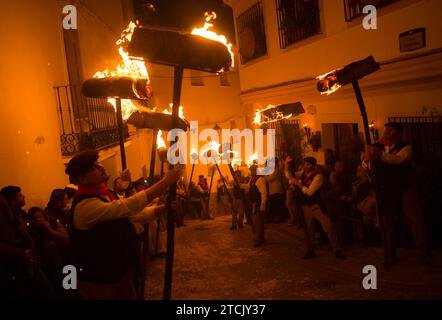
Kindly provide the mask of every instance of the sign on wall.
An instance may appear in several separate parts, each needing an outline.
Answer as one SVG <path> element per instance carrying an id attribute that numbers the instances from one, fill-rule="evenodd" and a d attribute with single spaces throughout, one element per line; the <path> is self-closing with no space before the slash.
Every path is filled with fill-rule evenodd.
<path id="1" fill-rule="evenodd" d="M 418 28 L 404 32 L 399 35 L 400 48 L 400 52 L 408 52 L 420 49 L 426 47 L 426 32 L 425 28 Z"/>

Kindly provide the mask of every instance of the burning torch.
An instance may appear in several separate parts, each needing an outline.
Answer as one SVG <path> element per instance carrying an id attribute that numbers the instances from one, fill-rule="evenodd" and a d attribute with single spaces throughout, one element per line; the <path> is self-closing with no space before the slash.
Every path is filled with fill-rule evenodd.
<path id="1" fill-rule="evenodd" d="M 371 145 L 372 141 L 370 133 L 371 129 L 369 124 L 365 105 L 358 81 L 364 77 L 380 69 L 380 63 L 379 65 L 371 55 L 365 59 L 354 62 L 341 69 L 335 70 L 324 75 L 319 76 L 318 79 L 317 87 L 321 94 L 326 94 L 328 95 L 336 91 L 343 86 L 351 83 L 353 87 L 361 114 L 364 128 L 364 134 L 367 145 Z M 383 240 L 384 252 L 384 266 L 388 271 L 390 266 L 389 257 L 388 241 L 386 241 L 386 232 L 384 224 L 383 215 L 380 211 L 379 197 L 376 197 L 378 211 L 377 211 Z M 379 188 L 376 177 L 377 170 L 375 166 L 372 166 L 372 183 L 376 194 L 379 195 Z"/>
<path id="2" fill-rule="evenodd" d="M 156 64 L 166 65 L 174 67 L 173 103 L 171 120 L 172 128 L 177 128 L 179 123 L 179 111 L 183 74 L 184 68 L 216 73 L 228 70 L 233 64 L 233 57 L 231 54 L 229 44 L 218 36 L 212 31 L 208 30 L 212 25 L 208 22 L 213 18 L 208 15 L 204 27 L 194 29 L 193 34 L 188 34 L 175 31 L 161 29 L 135 28 L 131 37 L 130 42 L 127 48 L 130 56 L 141 57 L 146 60 Z M 170 300 L 172 291 L 172 280 L 174 249 L 174 214 L 170 204 L 176 198 L 176 185 L 171 185 L 167 202 L 168 211 L 167 218 L 167 253 L 163 300 Z"/>

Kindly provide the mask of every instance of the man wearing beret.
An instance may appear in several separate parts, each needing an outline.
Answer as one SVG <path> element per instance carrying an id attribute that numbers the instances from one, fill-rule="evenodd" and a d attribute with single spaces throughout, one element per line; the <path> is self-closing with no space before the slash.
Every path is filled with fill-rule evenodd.
<path id="1" fill-rule="evenodd" d="M 411 178 L 413 153 L 412 146 L 402 141 L 401 137 L 403 129 L 402 123 L 386 123 L 383 135 L 381 142 L 371 146 L 367 146 L 363 166 L 368 169 L 375 168 L 375 176 L 377 188 L 377 201 L 379 208 L 380 215 L 384 220 L 386 243 L 388 250 L 388 260 L 385 262 L 389 265 L 398 262 L 398 257 L 396 253 L 396 227 L 402 217 L 411 228 L 415 239 L 416 245 L 422 252 L 424 258 L 431 257 L 426 220 L 418 201 L 416 187 Z"/>
<path id="2" fill-rule="evenodd" d="M 130 197 L 119 200 L 117 195 L 108 189 L 107 182 L 109 178 L 104 167 L 98 163 L 99 156 L 97 151 L 86 151 L 77 155 L 70 160 L 66 168 L 66 172 L 69 176 L 71 181 L 78 185 L 78 190 L 74 198 L 71 210 L 71 230 L 70 234 L 79 281 L 78 285 L 83 299 L 136 299 L 132 277 L 137 255 L 136 231 L 130 219 L 146 207 L 151 201 L 171 184 L 175 183 L 179 177 L 179 172 L 172 170 L 167 173 L 163 179 L 149 188 L 141 191 Z"/>

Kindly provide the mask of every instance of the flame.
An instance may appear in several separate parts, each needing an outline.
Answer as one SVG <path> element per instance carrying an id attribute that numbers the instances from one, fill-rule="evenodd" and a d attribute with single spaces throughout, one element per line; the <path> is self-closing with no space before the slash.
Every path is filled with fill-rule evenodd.
<path id="1" fill-rule="evenodd" d="M 232 45 L 227 39 L 224 35 L 219 35 L 213 31 L 209 30 L 209 29 L 213 27 L 213 24 L 209 21 L 216 19 L 216 13 L 214 12 L 210 12 L 212 13 L 205 12 L 205 22 L 203 27 L 198 28 L 194 28 L 191 33 L 191 34 L 196 35 L 216 41 L 221 43 L 225 45 L 229 52 L 231 56 L 231 67 L 233 68 L 235 64 L 234 61 L 234 55 L 232 49 Z M 221 70 L 218 72 L 222 72 L 225 70 Z"/>
<path id="2" fill-rule="evenodd" d="M 327 91 L 321 92 L 321 96 L 322 95 L 326 94 L 329 95 L 335 92 L 340 89 L 342 85 L 340 84 L 336 81 L 333 86 L 328 89 Z M 335 70 L 319 76 L 315 79 L 322 80 L 324 80 L 329 77 L 334 77 L 336 80 L 336 74 L 335 76 L 336 70 Z"/>
<path id="3" fill-rule="evenodd" d="M 166 144 L 163 138 L 162 137 L 162 130 L 159 130 L 157 134 L 157 147 L 158 151 L 160 149 L 164 149 L 166 148 Z"/>
<path id="4" fill-rule="evenodd" d="M 169 109 L 164 109 L 163 112 L 165 114 L 169 114 L 171 115 L 172 113 L 173 103 L 170 103 L 169 105 Z M 179 108 L 179 117 L 184 120 L 185 119 L 184 114 L 184 110 L 183 106 L 180 105 Z"/>
<path id="5" fill-rule="evenodd" d="M 261 114 L 258 108 L 255 113 L 254 122 L 254 124 L 259 125 L 261 125 Z"/>
<path id="6" fill-rule="evenodd" d="M 230 162 L 231 166 L 235 167 L 236 166 L 241 166 L 243 161 L 241 158 L 232 158 Z"/>
<path id="7" fill-rule="evenodd" d="M 249 160 L 247 161 L 247 165 L 249 168 L 259 159 L 258 154 L 256 151 L 254 154 L 253 152 L 253 154 L 249 156 Z"/>
<path id="8" fill-rule="evenodd" d="M 274 115 L 274 117 L 270 118 L 263 114 L 263 112 L 270 109 L 275 108 L 275 106 L 270 104 L 266 108 L 261 110 L 257 109 L 255 113 L 254 120 L 254 124 L 261 125 L 263 124 L 275 122 L 290 118 L 292 117 L 292 113 L 286 116 L 281 112 L 275 110 Z"/>
<path id="9" fill-rule="evenodd" d="M 126 76 L 134 78 L 140 78 L 147 79 L 149 84 L 150 81 L 147 69 L 143 59 L 139 57 L 129 57 L 129 54 L 124 50 L 123 46 L 130 42 L 134 31 L 138 24 L 131 21 L 128 26 L 121 34 L 120 38 L 115 42 L 118 46 L 118 50 L 120 57 L 122 63 L 117 64 L 116 68 L 113 70 L 106 69 L 103 71 L 96 72 L 93 77 L 96 78 L 103 78 L 121 76 Z M 130 99 L 121 99 L 123 119 L 127 120 L 134 111 L 138 110 L 137 106 L 134 105 Z M 114 106 L 116 110 L 116 104 L 115 99 L 109 97 L 108 102 Z"/>

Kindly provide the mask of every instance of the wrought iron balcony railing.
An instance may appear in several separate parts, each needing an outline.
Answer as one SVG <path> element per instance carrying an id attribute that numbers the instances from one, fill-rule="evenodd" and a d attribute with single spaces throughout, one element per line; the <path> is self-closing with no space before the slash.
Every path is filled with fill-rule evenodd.
<path id="1" fill-rule="evenodd" d="M 319 5 L 318 0 L 276 0 L 277 15 L 280 46 L 281 50 L 292 44 L 308 38 L 320 33 L 321 29 L 320 22 Z"/>
<path id="2" fill-rule="evenodd" d="M 54 87 L 57 104 L 57 109 L 60 131 L 61 152 L 63 156 L 70 156 L 78 152 L 88 149 L 93 149 L 98 150 L 118 144 L 118 132 L 115 112 L 113 106 L 105 99 L 89 98 L 82 96 L 79 88 L 75 86 L 66 85 Z M 128 130 L 125 126 L 125 136 L 128 137 Z"/>

